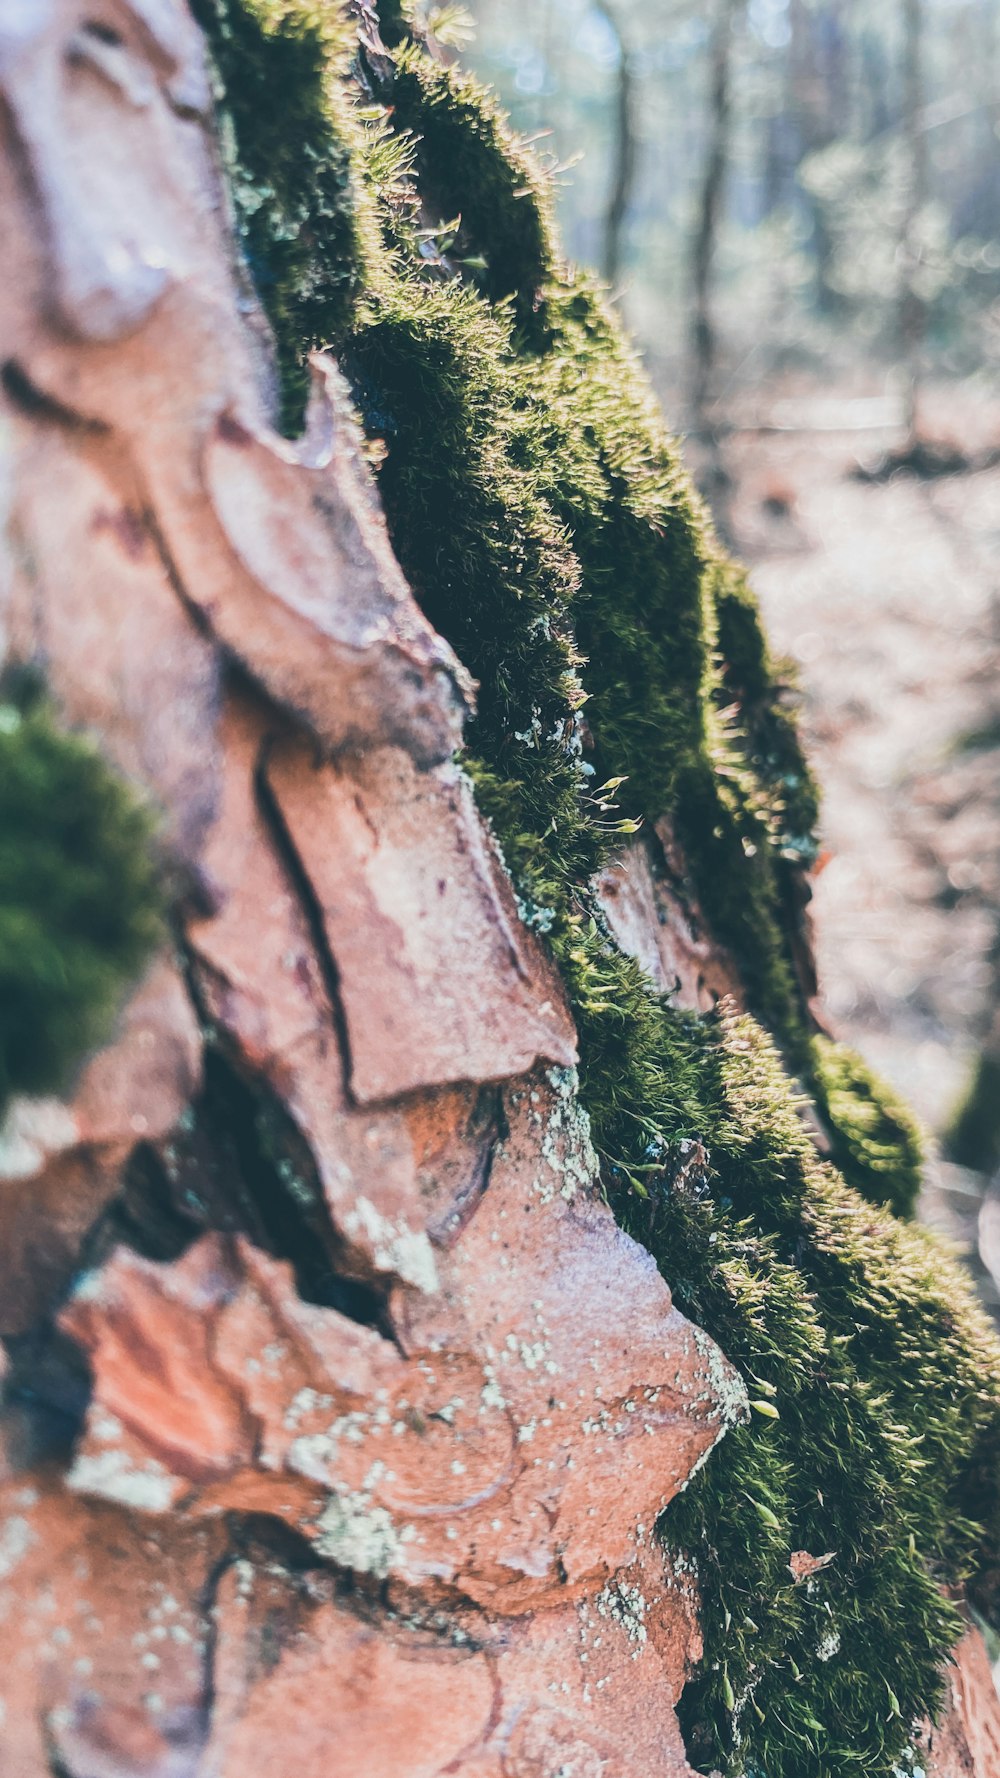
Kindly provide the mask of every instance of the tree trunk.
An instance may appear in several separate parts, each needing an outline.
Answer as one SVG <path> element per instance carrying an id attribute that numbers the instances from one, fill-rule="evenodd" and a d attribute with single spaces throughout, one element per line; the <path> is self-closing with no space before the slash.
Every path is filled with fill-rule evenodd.
<path id="1" fill-rule="evenodd" d="M 612 293 L 616 292 L 621 275 L 624 233 L 628 218 L 636 161 L 634 110 L 635 98 L 629 48 L 617 10 L 608 0 L 601 0 L 598 9 L 617 38 L 619 56 L 615 100 L 614 142 L 611 183 L 605 218 L 602 271 L 605 282 Z"/>
<path id="2" fill-rule="evenodd" d="M 692 279 L 693 301 L 692 340 L 693 368 L 691 401 L 696 424 L 704 425 L 709 404 L 717 353 L 717 337 L 713 313 L 712 280 L 719 224 L 722 211 L 728 165 L 732 115 L 731 69 L 734 27 L 742 9 L 743 0 L 719 0 L 710 46 L 709 137 L 692 249 Z"/>
<path id="3" fill-rule="evenodd" d="M 558 978 L 519 913 L 465 781 L 450 763 L 469 687 L 460 665 L 418 612 L 392 555 L 334 363 L 316 361 L 306 436 L 292 446 L 274 433 L 261 320 L 238 282 L 215 165 L 201 42 L 184 9 L 133 7 L 127 41 L 41 13 L 3 65 L 12 129 L 3 161 L 7 652 L 40 664 L 64 722 L 84 726 L 162 811 L 161 843 L 180 883 L 175 942 L 160 956 L 67 1103 L 15 1100 L 3 1146 L 3 1330 L 9 1354 L 0 1575 L 15 1588 L 0 1631 L 6 1671 L 3 1770 L 13 1775 L 322 1773 L 336 1768 L 366 1778 L 500 1767 L 546 1770 L 629 1746 L 630 1770 L 686 1770 L 673 1710 L 697 1630 L 685 1592 L 643 1619 L 654 1559 L 646 1528 L 739 1410 L 743 1391 L 718 1351 L 672 1309 L 669 1291 L 593 1190 L 595 1162 L 572 1085 L 577 1039 Z M 73 119 L 38 98 L 38 70 L 62 69 Z M 640 1705 L 631 1680 L 640 1652 L 658 1703 Z"/>
<path id="4" fill-rule="evenodd" d="M 900 357 L 905 377 L 905 420 L 909 450 L 917 445 L 920 428 L 919 406 L 922 351 L 927 322 L 927 304 L 920 287 L 921 260 L 920 227 L 928 198 L 928 143 L 924 117 L 924 0 L 903 0 L 903 92 L 901 128 L 907 182 L 906 201 L 900 227 L 899 266 L 898 333 Z"/>
<path id="5" fill-rule="evenodd" d="M 182 0 L 127 0 L 84 24 L 73 6 L 0 0 L 3 530 L 0 606 L 6 660 L 42 674 L 60 725 L 93 736 L 108 770 L 156 808 L 170 935 L 126 1002 L 116 1032 L 62 1097 L 13 1099 L 0 1138 L 0 1319 L 7 1374 L 0 1424 L 0 1764 L 12 1778 L 326 1778 L 556 1778 L 691 1778 L 675 1706 L 700 1654 L 700 1596 L 692 1561 L 663 1548 L 653 1529 L 731 1427 L 750 1437 L 747 1382 L 712 1337 L 676 1307 L 649 1248 L 613 1217 L 576 1079 L 584 1017 L 626 1019 L 595 981 L 571 1009 L 538 913 L 515 891 L 455 754 L 473 695 L 468 673 L 416 603 L 394 553 L 341 372 L 328 354 L 313 354 L 306 428 L 294 442 L 279 434 L 272 340 L 233 239 L 202 38 Z M 594 893 L 574 879 L 572 941 L 619 970 L 646 1014 L 746 997 L 741 963 L 709 930 L 667 821 L 630 840 Z M 978 1633 L 968 1632 L 934 1772 L 996 1774 L 1000 1742 Z M 696 1227 L 710 1179 L 709 1154 L 688 1135 L 666 1152 L 642 1136 L 651 1169 L 627 1188 L 635 1227 L 649 1235 L 669 1196 Z M 736 1501 L 740 1545 L 758 1547 L 779 1522 L 764 1500 Z M 886 1216 L 848 1199 L 873 1251 L 907 1242 Z M 834 1558 L 787 1546 L 784 1591 Z M 361 8 L 362 70 L 389 64 L 369 9 Z M 779 1166 L 815 1164 L 787 1110 Z M 725 1114 L 759 1143 L 761 1108 L 746 1092 Z M 755 1409 L 765 1434 L 780 1417 L 763 1380 Z M 730 632 L 751 636 L 749 608 L 731 593 Z M 740 1025 L 731 1053 L 743 1069 L 751 1039 Z M 0 699 L 4 734 L 17 733 L 18 711 Z"/>

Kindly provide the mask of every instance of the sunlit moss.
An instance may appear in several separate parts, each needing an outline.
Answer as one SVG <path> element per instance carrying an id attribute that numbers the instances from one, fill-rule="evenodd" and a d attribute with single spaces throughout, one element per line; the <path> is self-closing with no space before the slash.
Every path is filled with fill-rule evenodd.
<path id="1" fill-rule="evenodd" d="M 364 198 L 352 157 L 350 113 L 333 95 L 345 72 L 353 37 L 339 8 L 317 0 L 192 0 L 192 10 L 210 38 L 221 92 L 225 93 L 220 135 L 235 218 L 249 269 L 266 306 L 276 342 L 281 378 L 283 423 L 292 433 L 300 428 L 308 389 L 306 352 L 341 341 L 365 274 Z"/>
<path id="2" fill-rule="evenodd" d="M 438 65 L 413 43 L 396 55 L 391 94 L 393 128 L 410 133 L 415 141 L 420 190 L 437 219 L 454 224 L 455 256 L 464 274 L 494 302 L 510 298 L 517 319 L 528 324 L 543 301 L 543 288 L 555 260 L 548 191 L 532 158 L 518 148 L 505 127 L 505 119 L 493 94 L 465 73 Z"/>

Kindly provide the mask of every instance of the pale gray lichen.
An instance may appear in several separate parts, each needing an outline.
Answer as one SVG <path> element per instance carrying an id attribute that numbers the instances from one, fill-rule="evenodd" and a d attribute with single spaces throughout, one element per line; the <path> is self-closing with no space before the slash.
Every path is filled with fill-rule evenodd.
<path id="1" fill-rule="evenodd" d="M 692 1323 L 691 1332 L 695 1347 L 706 1363 L 709 1389 L 708 1400 L 726 1428 L 746 1424 L 750 1414 L 748 1393 L 744 1381 L 734 1368 L 726 1362 L 718 1345 L 701 1327 Z"/>
<path id="2" fill-rule="evenodd" d="M 552 1066 L 546 1070 L 546 1077 L 554 1096 L 541 1146 L 543 1160 L 551 1170 L 562 1177 L 560 1195 L 568 1202 L 579 1192 L 591 1188 L 599 1173 L 599 1162 L 592 1142 L 590 1117 L 580 1102 L 578 1074 L 576 1068 Z"/>
<path id="3" fill-rule="evenodd" d="M 9 1577 L 37 1541 L 37 1535 L 27 1519 L 20 1515 L 14 1515 L 5 1522 L 0 1530 L 0 1580 Z"/>
<path id="4" fill-rule="evenodd" d="M 368 1198 L 359 1194 L 353 1208 L 344 1215 L 344 1224 L 347 1234 L 353 1238 L 363 1235 L 370 1244 L 375 1265 L 382 1271 L 393 1273 L 403 1281 L 426 1294 L 435 1294 L 439 1287 L 437 1268 L 429 1238 L 425 1231 L 411 1229 L 403 1217 L 394 1221 L 385 1217 Z"/>
<path id="5" fill-rule="evenodd" d="M 333 1406 L 333 1397 L 319 1392 L 311 1387 L 307 1386 L 300 1389 L 293 1398 L 284 1414 L 284 1425 L 287 1430 L 295 1430 L 305 1415 L 315 1412 L 322 1412 Z"/>
<path id="6" fill-rule="evenodd" d="M 173 1503 L 179 1484 L 178 1479 L 155 1459 L 149 1459 L 139 1468 L 122 1448 L 110 1447 L 96 1454 L 82 1453 L 76 1457 L 66 1477 L 67 1486 L 76 1492 L 101 1497 L 138 1510 L 156 1513 L 167 1512 Z"/>
<path id="7" fill-rule="evenodd" d="M 291 1443 L 287 1458 L 288 1467 L 295 1472 L 326 1484 L 330 1479 L 330 1471 L 336 1462 L 341 1441 L 361 1446 L 375 1418 L 380 1426 L 389 1427 L 392 1418 L 387 1410 L 380 1410 L 373 1416 L 362 1410 L 351 1410 L 335 1419 L 323 1430 L 301 1434 Z M 321 1407 L 329 1404 L 331 1398 L 316 1394 L 312 1404 L 306 1398 L 313 1395 L 313 1391 L 299 1391 L 290 1404 L 283 1420 L 291 1431 L 299 1424 L 302 1414 L 311 1406 Z"/>
<path id="8" fill-rule="evenodd" d="M 415 1539 L 416 1531 L 412 1525 L 397 1527 L 386 1508 L 371 1505 L 370 1495 L 364 1491 L 332 1496 L 316 1523 L 315 1546 L 319 1552 L 337 1565 L 383 1579 L 401 1565 L 405 1545 Z"/>
<path id="9" fill-rule="evenodd" d="M 598 1596 L 595 1602 L 596 1612 L 603 1618 L 610 1618 L 622 1628 L 634 1646 L 632 1653 L 633 1659 L 638 1657 L 647 1641 L 648 1635 L 645 1619 L 648 1606 L 640 1588 L 621 1580 L 615 1580 L 607 1585 Z"/>

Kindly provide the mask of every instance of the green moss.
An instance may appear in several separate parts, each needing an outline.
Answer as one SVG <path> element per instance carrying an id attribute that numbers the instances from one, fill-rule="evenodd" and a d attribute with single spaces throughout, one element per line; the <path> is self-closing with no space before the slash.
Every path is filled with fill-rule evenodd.
<path id="1" fill-rule="evenodd" d="M 209 37 L 219 80 L 223 150 L 238 230 L 250 271 L 268 311 L 276 342 L 281 380 L 281 419 L 290 434 L 300 430 L 308 387 L 307 352 L 341 342 L 363 279 L 365 259 L 364 199 L 354 168 L 348 109 L 338 101 L 351 39 L 340 10 L 319 0 L 192 0 L 192 10 Z"/>
<path id="2" fill-rule="evenodd" d="M 529 324 L 540 305 L 554 257 L 548 193 L 532 158 L 519 150 L 506 127 L 506 119 L 493 94 L 460 70 L 435 64 L 418 45 L 409 45 L 397 55 L 391 89 L 392 127 L 415 138 L 420 189 L 433 215 L 455 223 L 451 256 L 493 303 L 511 297 L 518 320 Z"/>
<path id="3" fill-rule="evenodd" d="M 74 1064 L 108 1036 L 121 999 L 162 935 L 150 815 L 87 742 L 58 729 L 45 703 L 34 693 L 15 698 L 9 686 L 0 689 L 0 1116 L 11 1093 L 43 1094 L 65 1090 Z"/>
<path id="4" fill-rule="evenodd" d="M 916 1161 L 910 1126 L 875 1085 L 812 1039 L 800 937 L 804 865 L 813 859 L 816 797 L 794 726 L 794 687 L 769 656 L 746 578 L 723 558 L 634 360 L 592 283 L 559 267 L 544 188 L 486 95 L 412 44 L 360 72 L 360 102 L 383 109 L 358 146 L 356 164 L 381 235 L 339 347 L 368 433 L 381 458 L 380 485 L 395 548 L 422 605 L 480 682 L 466 763 L 501 844 L 526 916 L 559 961 L 580 1034 L 580 1079 L 609 1200 L 621 1222 L 653 1251 L 682 1308 L 715 1337 L 743 1374 L 757 1409 L 722 1445 L 663 1522 L 666 1540 L 697 1559 L 706 1657 L 681 1706 L 695 1763 L 760 1778 L 888 1778 L 908 1748 L 914 1720 L 934 1708 L 959 1619 L 941 1589 L 996 1564 L 996 1496 L 989 1465 L 1000 1442 L 1000 1355 L 961 1278 L 924 1234 L 873 1208 L 815 1154 L 774 1044 L 751 1018 L 694 1017 L 661 998 L 613 941 L 591 888 L 595 869 L 638 821 L 670 817 L 716 936 L 735 952 L 751 1003 L 800 1077 L 814 1076 L 848 1173 L 904 1207 Z M 796 1585 L 787 1564 L 793 1550 L 832 1559 Z"/>
<path id="5" fill-rule="evenodd" d="M 429 616 L 449 637 L 483 688 L 469 746 L 508 787 L 503 798 L 513 816 L 511 786 L 520 785 L 530 810 L 499 823 L 528 900 L 550 906 L 549 876 L 581 878 L 581 862 L 594 867 L 623 822 L 672 813 L 711 924 L 739 958 L 751 1002 L 804 1061 L 804 1009 L 785 929 L 791 871 L 808 849 L 809 836 L 791 832 L 814 792 L 774 684 L 745 698 L 753 741 L 722 715 L 735 701 L 716 651 L 716 590 L 727 579 L 713 541 L 626 349 L 587 282 L 547 286 L 545 345 L 527 347 L 508 305 L 491 311 L 472 289 L 456 282 L 435 284 L 398 270 L 370 295 L 346 354 L 366 424 L 387 446 L 380 486 L 398 554 Z M 597 783 L 624 777 L 617 812 L 580 800 L 581 773 Z M 785 787 L 794 776 L 799 791 L 794 817 Z M 559 809 L 539 799 L 533 784 L 559 798 Z M 585 706 L 579 679 L 579 658 L 587 659 Z M 496 785 L 486 810 L 499 819 Z"/>
<path id="6" fill-rule="evenodd" d="M 817 1157 L 801 1125 L 773 1048 L 749 1019 L 724 1020 L 714 1057 L 716 1095 L 697 1132 L 712 1152 L 706 1192 L 698 1197 L 671 1187 L 669 1172 L 651 1203 L 646 1236 L 664 1264 L 680 1305 L 710 1328 L 744 1373 L 750 1390 L 779 1416 L 755 1414 L 750 1425 L 730 1436 L 664 1522 L 669 1542 L 695 1554 L 705 1597 L 705 1659 L 681 1712 L 699 1765 L 791 1775 L 885 1772 L 902 1757 L 912 1718 L 941 1698 L 940 1657 L 960 1628 L 939 1587 L 980 1564 L 982 1531 L 968 1517 L 968 1474 L 997 1440 L 1000 1363 L 994 1338 L 962 1279 L 929 1235 L 872 1209 Z M 794 1550 L 834 1559 L 797 1583 L 787 1565 Z"/>
<path id="7" fill-rule="evenodd" d="M 951 1120 L 943 1140 L 944 1149 L 949 1159 L 959 1165 L 991 1174 L 1000 1164 L 1000 1060 L 985 1050 L 977 1059 L 970 1083 Z"/>
<path id="8" fill-rule="evenodd" d="M 918 1124 L 905 1105 L 851 1048 L 817 1035 L 811 1042 L 812 1062 L 810 1082 L 816 1103 L 830 1134 L 830 1158 L 848 1182 L 873 1203 L 885 1205 L 901 1216 L 913 1212 L 921 1181 L 923 1150 Z"/>

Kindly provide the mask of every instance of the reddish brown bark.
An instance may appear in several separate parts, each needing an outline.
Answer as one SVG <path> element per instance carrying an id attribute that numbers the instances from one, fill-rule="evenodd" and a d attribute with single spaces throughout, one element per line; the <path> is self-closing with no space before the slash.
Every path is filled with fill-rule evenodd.
<path id="1" fill-rule="evenodd" d="M 0 1440 L 0 1745 L 11 1778 L 242 1778 L 293 1770 L 299 1778 L 533 1778 L 688 1774 L 673 1707 L 698 1648 L 696 1595 L 651 1535 L 656 1518 L 743 1407 L 742 1387 L 720 1351 L 676 1311 L 649 1255 L 618 1229 L 602 1199 L 572 1071 L 577 1041 L 558 981 L 518 908 L 464 780 L 450 763 L 470 688 L 460 665 L 418 612 L 394 560 L 332 365 L 318 361 L 307 436 L 293 445 L 274 433 L 262 324 L 237 272 L 216 165 L 201 44 L 181 0 L 120 0 L 102 31 L 73 0 L 0 5 L 3 459 L 8 514 L 0 564 L 4 648 L 42 666 L 64 721 L 84 727 L 161 810 L 163 854 L 176 889 L 176 940 L 134 992 L 113 1043 L 86 1066 L 70 1102 L 15 1103 L 0 1144 L 0 1306 L 9 1364 Z M 607 897 L 629 943 L 699 1004 L 735 979 L 637 849 Z M 961 1695 L 956 1718 L 982 1778 L 992 1769 L 982 1688 Z"/>

